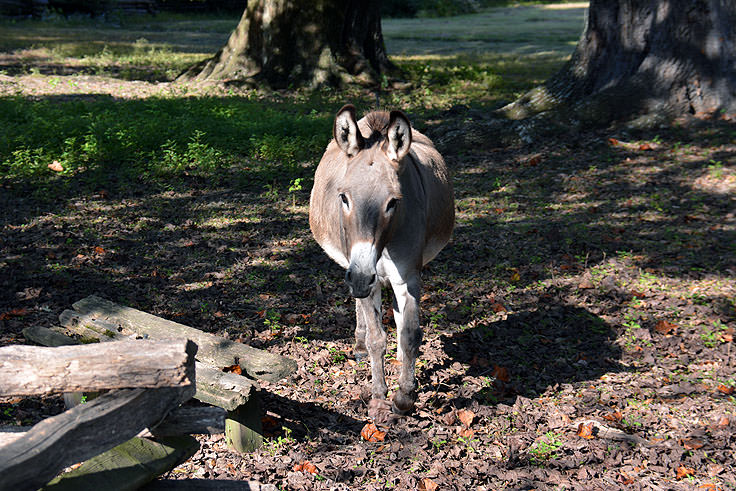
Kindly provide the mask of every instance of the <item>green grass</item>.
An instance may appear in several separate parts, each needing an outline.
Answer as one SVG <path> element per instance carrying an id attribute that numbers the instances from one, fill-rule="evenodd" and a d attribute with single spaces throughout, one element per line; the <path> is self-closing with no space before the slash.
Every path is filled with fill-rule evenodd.
<path id="1" fill-rule="evenodd" d="M 0 173 L 3 179 L 39 182 L 78 177 L 102 184 L 112 176 L 165 180 L 184 175 L 207 176 L 228 169 L 247 170 L 252 176 L 266 180 L 299 178 L 303 172 L 300 162 L 313 162 L 325 147 L 330 133 L 331 111 L 318 110 L 308 104 L 294 106 L 283 102 L 268 103 L 241 97 L 157 98 L 122 101 L 107 97 L 68 101 L 52 98 L 36 101 L 21 97 L 0 98 L 0 126 L 4 135 L 0 142 Z M 47 168 L 55 160 L 65 169 L 57 176 Z"/>

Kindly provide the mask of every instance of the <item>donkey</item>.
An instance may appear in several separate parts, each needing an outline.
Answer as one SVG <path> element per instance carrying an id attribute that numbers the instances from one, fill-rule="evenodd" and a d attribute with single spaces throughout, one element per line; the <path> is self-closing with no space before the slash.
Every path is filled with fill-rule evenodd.
<path id="1" fill-rule="evenodd" d="M 355 358 L 360 360 L 370 356 L 372 384 L 369 416 L 378 420 L 389 418 L 389 408 L 398 415 L 410 414 L 416 398 L 415 364 L 422 338 L 419 314 L 421 291 L 420 270 L 449 242 L 454 225 L 454 195 L 445 162 L 428 137 L 413 129 L 406 115 L 400 111 L 372 112 L 357 122 L 355 106 L 346 105 L 337 113 L 333 128 L 333 140 L 329 143 L 316 171 L 310 200 L 309 221 L 314 238 L 328 255 L 346 270 L 345 280 L 356 303 Z M 384 369 L 384 357 L 386 350 L 386 333 L 382 326 L 381 285 L 391 284 L 393 292 L 393 309 L 397 330 L 397 359 L 401 364 L 398 389 L 393 395 L 392 405 L 386 401 L 387 391 Z"/>

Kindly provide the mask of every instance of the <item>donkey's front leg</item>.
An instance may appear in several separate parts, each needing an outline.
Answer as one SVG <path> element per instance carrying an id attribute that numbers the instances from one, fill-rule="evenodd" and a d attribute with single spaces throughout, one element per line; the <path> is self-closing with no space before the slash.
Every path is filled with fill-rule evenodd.
<path id="1" fill-rule="evenodd" d="M 394 308 L 394 317 L 397 327 L 397 358 L 401 363 L 399 379 L 399 389 L 394 393 L 392 410 L 398 414 L 408 414 L 413 408 L 416 397 L 415 363 L 418 356 L 422 338 L 422 333 L 419 315 L 419 302 L 421 290 L 421 279 L 417 276 L 413 276 L 405 283 L 391 284 L 395 295 Z"/>
<path id="2" fill-rule="evenodd" d="M 376 285 L 368 297 L 356 300 L 359 304 L 357 308 L 358 316 L 362 314 L 365 328 L 365 344 L 371 363 L 372 387 L 372 396 L 371 407 L 376 407 L 379 401 L 385 400 L 387 392 L 384 370 L 384 358 L 386 350 L 386 334 L 381 321 L 381 290 L 380 285 Z M 356 331 L 356 337 L 360 334 Z M 359 322 L 357 328 L 361 327 Z"/>

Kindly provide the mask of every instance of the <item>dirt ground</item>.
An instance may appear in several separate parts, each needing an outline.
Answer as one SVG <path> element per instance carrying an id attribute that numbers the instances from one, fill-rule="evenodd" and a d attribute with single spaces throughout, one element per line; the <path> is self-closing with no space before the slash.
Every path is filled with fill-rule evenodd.
<path id="1" fill-rule="evenodd" d="M 730 489 L 736 487 L 736 410 L 733 342 L 736 314 L 736 128 L 726 120 L 694 120 L 641 135 L 618 130 L 569 134 L 549 141 L 504 148 L 442 148 L 453 174 L 457 203 L 457 224 L 452 242 L 423 273 L 422 315 L 425 332 L 417 373 L 420 386 L 416 412 L 388 427 L 379 442 L 360 436 L 367 421 L 368 366 L 352 359 L 353 306 L 338 269 L 310 238 L 307 220 L 308 188 L 297 194 L 297 202 L 264 193 L 261 185 L 221 185 L 193 179 L 185 190 L 151 192 L 142 181 L 139 192 L 118 195 L 113 188 L 78 194 L 73 189 L 54 203 L 14 186 L 0 187 L 0 345 L 25 342 L 20 331 L 28 325 L 56 326 L 59 313 L 90 293 L 287 356 L 299 362 L 296 375 L 279 383 L 261 383 L 267 444 L 260 450 L 244 456 L 228 451 L 221 436 L 201 436 L 198 454 L 169 473 L 164 479 L 252 480 L 286 489 Z M 1 424 L 28 424 L 61 410 L 60 397 L 4 401 L 0 406 Z M 131 94 L 173 90 L 169 85 L 117 81 L 91 76 L 82 79 L 91 93 Z M 429 136 L 440 135 L 447 124 L 479 117 L 461 106 L 419 124 Z M 387 313 L 389 386 L 396 385 L 395 336 Z M 3 77 L 0 82 L 29 90 L 34 75 L 28 83 Z"/>

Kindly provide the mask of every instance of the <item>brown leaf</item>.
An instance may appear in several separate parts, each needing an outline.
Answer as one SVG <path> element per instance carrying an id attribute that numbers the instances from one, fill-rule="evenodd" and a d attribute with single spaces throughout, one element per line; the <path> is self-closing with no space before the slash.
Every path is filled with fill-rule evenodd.
<path id="1" fill-rule="evenodd" d="M 682 443 L 683 447 L 688 450 L 696 450 L 701 448 L 705 445 L 704 444 L 703 442 L 697 439 L 690 439 L 686 440 L 683 440 Z"/>
<path id="2" fill-rule="evenodd" d="M 0 320 L 5 320 L 14 317 L 21 317 L 27 315 L 29 311 L 25 308 L 15 308 L 11 310 L 0 314 Z"/>
<path id="3" fill-rule="evenodd" d="M 585 278 L 579 283 L 578 288 L 581 289 L 594 289 L 594 285 L 589 279 Z"/>
<path id="4" fill-rule="evenodd" d="M 309 473 L 314 474 L 318 471 L 315 465 L 308 461 L 304 461 L 304 462 L 297 464 L 292 468 L 296 472 L 305 472 Z"/>
<path id="5" fill-rule="evenodd" d="M 720 417 L 717 423 L 717 426 L 721 428 L 725 428 L 725 427 L 729 426 L 730 422 L 729 418 L 725 416 L 721 416 L 723 417 Z"/>
<path id="6" fill-rule="evenodd" d="M 62 172 L 64 169 L 62 165 L 59 161 L 55 160 L 52 163 L 47 166 L 49 169 L 55 172 Z"/>
<path id="7" fill-rule="evenodd" d="M 467 428 L 471 426 L 476 415 L 471 411 L 466 409 L 462 409 L 457 412 L 457 416 L 461 423 Z"/>
<path id="8" fill-rule="evenodd" d="M 450 426 L 454 425 L 457 419 L 457 416 L 455 411 L 451 411 L 441 416 L 440 417 L 441 420 L 445 425 Z"/>
<path id="9" fill-rule="evenodd" d="M 645 294 L 639 291 L 633 290 L 629 292 L 631 293 L 630 294 L 635 297 L 641 299 L 645 297 Z"/>
<path id="10" fill-rule="evenodd" d="M 673 323 L 664 320 L 660 320 L 654 327 L 655 331 L 656 331 L 662 334 L 668 334 L 676 329 L 677 325 Z"/>
<path id="11" fill-rule="evenodd" d="M 614 138 L 609 138 L 608 141 L 609 145 L 614 146 L 615 146 L 619 145 L 620 141 Z"/>
<path id="12" fill-rule="evenodd" d="M 602 417 L 607 420 L 612 421 L 618 422 L 622 420 L 623 416 L 621 412 L 619 411 L 615 411 L 615 412 L 604 415 Z"/>
<path id="13" fill-rule="evenodd" d="M 94 252 L 101 255 L 102 254 L 103 254 L 106 252 L 105 249 L 99 246 L 95 246 L 97 247 L 94 247 Z"/>
<path id="14" fill-rule="evenodd" d="M 491 305 L 492 310 L 496 313 L 504 312 L 508 311 L 507 310 L 504 305 L 498 302 L 496 302 Z"/>
<path id="15" fill-rule="evenodd" d="M 586 439 L 594 439 L 593 430 L 594 426 L 593 423 L 580 423 L 576 434 L 580 437 Z"/>
<path id="16" fill-rule="evenodd" d="M 473 438 L 474 434 L 474 430 L 466 428 L 460 428 L 458 431 L 458 435 L 463 438 L 469 439 Z"/>
<path id="17" fill-rule="evenodd" d="M 417 487 L 419 491 L 436 491 L 438 488 L 438 484 L 435 483 L 432 479 L 428 478 L 423 478 L 419 483 Z"/>
<path id="18" fill-rule="evenodd" d="M 510 376 L 507 368 L 495 365 L 491 376 L 500 381 L 508 383 L 510 380 Z"/>
<path id="19" fill-rule="evenodd" d="M 730 395 L 734 393 L 734 387 L 732 386 L 727 386 L 724 384 L 719 384 L 717 388 L 718 391 L 726 395 Z"/>
<path id="20" fill-rule="evenodd" d="M 681 466 L 677 468 L 677 479 L 683 479 L 687 477 L 695 474 L 695 469 L 684 466 Z"/>
<path id="21" fill-rule="evenodd" d="M 365 440 L 369 442 L 380 442 L 385 440 L 386 433 L 378 429 L 375 424 L 371 423 L 367 423 L 361 431 L 361 437 Z"/>
<path id="22" fill-rule="evenodd" d="M 639 146 L 639 150 L 642 151 L 649 151 L 653 150 L 653 147 L 648 143 L 644 143 Z"/>
<path id="23" fill-rule="evenodd" d="M 221 371 L 228 373 L 234 373 L 240 375 L 242 375 L 242 368 L 239 364 L 235 364 L 233 365 L 224 367 Z"/>

